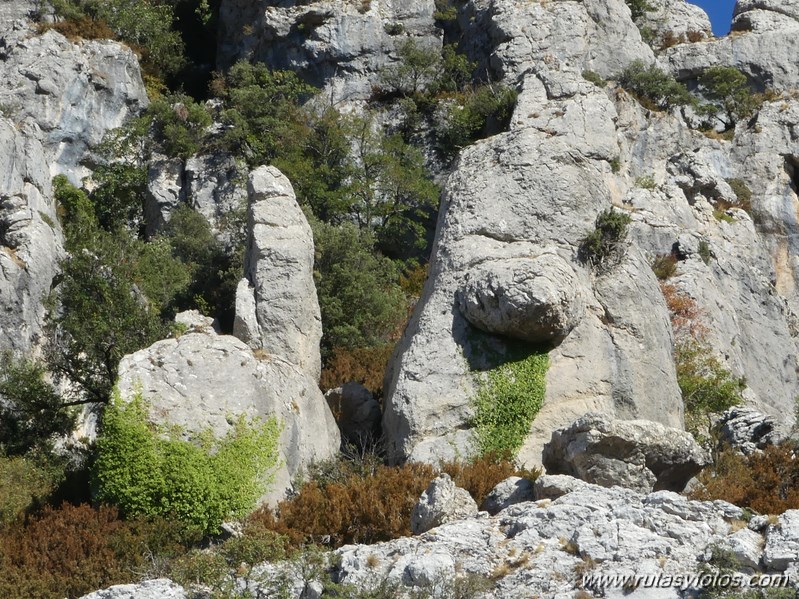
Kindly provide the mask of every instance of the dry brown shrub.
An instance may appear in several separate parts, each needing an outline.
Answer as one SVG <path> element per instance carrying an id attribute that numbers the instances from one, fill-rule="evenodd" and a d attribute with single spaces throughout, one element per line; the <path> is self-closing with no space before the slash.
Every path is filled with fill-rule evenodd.
<path id="1" fill-rule="evenodd" d="M 42 23 L 39 28 L 41 34 L 47 30 L 52 29 L 60 33 L 73 42 L 83 39 L 89 40 L 98 39 L 116 39 L 117 37 L 115 33 L 104 20 L 97 20 L 86 17 L 73 20 L 66 20 L 53 23 Z"/>
<path id="2" fill-rule="evenodd" d="M 705 470 L 698 478 L 704 485 L 690 495 L 693 499 L 708 500 L 722 499 L 741 507 L 749 508 L 761 514 L 780 514 L 789 509 L 799 509 L 799 460 L 793 447 L 789 444 L 781 444 L 768 447 L 761 452 L 747 457 L 729 449 L 721 452 L 714 466 Z"/>
<path id="3" fill-rule="evenodd" d="M 500 482 L 512 476 L 517 476 L 534 480 L 540 475 L 540 471 L 528 471 L 518 469 L 513 462 L 493 455 L 486 455 L 469 462 L 449 462 L 442 465 L 442 470 L 451 476 L 456 485 L 467 490 L 475 500 L 477 504 L 481 505 L 488 493 Z"/>
<path id="4" fill-rule="evenodd" d="M 325 485 L 312 481 L 302 486 L 298 495 L 279 504 L 276 517 L 268 508 L 261 508 L 250 517 L 250 522 L 267 528 L 287 537 L 292 544 L 320 543 L 337 547 L 351 543 L 373 543 L 409 535 L 411 509 L 435 476 L 433 467 L 426 464 L 407 464 L 401 467 L 379 467 L 373 476 L 364 477 L 353 474 L 344 482 L 332 482 Z"/>
<path id="5" fill-rule="evenodd" d="M 379 347 L 350 349 L 340 348 L 334 349 L 321 373 L 320 386 L 323 391 L 335 388 L 345 383 L 354 381 L 363 385 L 377 397 L 382 397 L 383 377 L 394 348 L 394 344 L 387 344 Z"/>
<path id="6" fill-rule="evenodd" d="M 672 326 L 677 340 L 689 338 L 701 341 L 706 336 L 707 329 L 702 322 L 702 312 L 695 300 L 685 293 L 677 289 L 674 285 L 661 283 L 661 289 L 671 316 Z"/>
<path id="7" fill-rule="evenodd" d="M 702 41 L 706 39 L 706 34 L 701 31 L 692 31 L 687 31 L 687 38 L 689 42 L 694 43 Z"/>
<path id="8" fill-rule="evenodd" d="M 661 49 L 666 49 L 674 46 L 680 44 L 685 43 L 686 39 L 684 34 L 677 35 L 672 31 L 667 31 L 663 36 L 661 44 Z"/>

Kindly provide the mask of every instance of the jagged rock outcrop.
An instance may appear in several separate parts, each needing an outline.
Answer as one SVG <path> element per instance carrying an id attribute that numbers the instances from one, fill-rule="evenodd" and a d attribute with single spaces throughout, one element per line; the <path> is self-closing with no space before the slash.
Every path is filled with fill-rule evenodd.
<path id="1" fill-rule="evenodd" d="M 485 272 L 506 261 L 554 255 L 573 269 L 572 288 L 585 302 L 585 314 L 576 327 L 551 353 L 545 401 L 519 457 L 526 463 L 540 464 L 540 450 L 552 431 L 593 410 L 618 417 L 651 419 L 674 427 L 682 427 L 682 404 L 671 362 L 672 333 L 665 301 L 644 255 L 635 244 L 628 246 L 619 265 L 599 277 L 575 258 L 580 239 L 593 228 L 596 215 L 610 206 L 618 187 L 609 164 L 620 154 L 616 136 L 617 110 L 608 95 L 570 68 L 550 69 L 544 65 L 534 65 L 542 70 L 526 75 L 509 133 L 501 134 L 465 149 L 445 188 L 428 283 L 398 349 L 387 378 L 384 423 L 391 459 L 434 461 L 468 453 L 472 437 L 467 425 L 471 416 L 474 387 L 472 370 L 487 368 L 476 331 L 457 307 L 457 295 L 472 271 Z M 494 337 L 501 360 L 504 338 Z M 567 4 L 576 11 L 582 4 Z"/>
<path id="2" fill-rule="evenodd" d="M 326 87 L 324 98 L 332 103 L 368 99 L 372 94 L 372 88 L 379 83 L 379 72 L 396 60 L 395 51 L 401 41 L 411 36 L 420 46 L 441 49 L 440 33 L 434 26 L 433 14 L 437 8 L 432 0 L 387 1 L 355 0 L 351 2 L 273 3 L 268 1 L 222 0 L 219 17 L 220 27 L 218 51 L 218 65 L 225 69 L 239 60 L 263 62 L 276 69 L 288 69 L 299 73 L 302 78 L 319 87 Z"/>
<path id="3" fill-rule="evenodd" d="M 296 199 L 290 182 L 277 168 L 264 166 L 252 171 L 248 181 L 248 239 L 245 260 L 245 281 L 241 281 L 237 289 L 234 334 L 254 348 L 278 355 L 296 365 L 315 380 L 319 379 L 321 369 L 320 344 L 322 332 L 320 310 L 313 278 L 314 250 L 312 231 Z"/>
<path id="4" fill-rule="evenodd" d="M 715 424 L 719 432 L 721 445 L 731 447 L 747 455 L 751 454 L 779 441 L 774 419 L 750 408 L 742 407 L 733 407 L 722 414 Z"/>
<path id="5" fill-rule="evenodd" d="M 184 162 L 179 158 L 169 158 L 165 156 L 155 156 L 150 160 L 147 170 L 147 183 L 144 201 L 145 234 L 151 237 L 162 231 L 170 219 L 171 213 L 185 201 L 184 192 Z"/>
<path id="6" fill-rule="evenodd" d="M 413 533 L 418 535 L 449 522 L 465 519 L 477 514 L 478 507 L 471 495 L 465 490 L 456 486 L 448 474 L 443 473 L 432 481 L 412 510 L 410 526 Z"/>
<path id="7" fill-rule="evenodd" d="M 100 40 L 72 42 L 52 29 L 41 35 L 31 35 L 30 24 L 7 27 L 5 22 L 0 47 L 0 78 L 4 83 L 0 92 L 0 104 L 10 110 L 15 121 L 32 118 L 43 132 L 41 141 L 48 153 L 50 176 L 60 173 L 66 174 L 75 185 L 90 171 L 82 165 L 93 147 L 99 143 L 108 130 L 121 126 L 126 118 L 137 113 L 148 105 L 148 101 L 136 57 L 132 50 L 117 42 Z"/>
<path id="8" fill-rule="evenodd" d="M 277 417 L 283 425 L 280 442 L 282 463 L 272 489 L 264 498 L 273 503 L 282 498 L 294 479 L 310 462 L 331 458 L 339 450 L 340 436 L 335 421 L 314 379 L 281 356 L 263 353 L 256 356 L 248 346 L 233 336 L 217 335 L 211 330 L 186 333 L 176 339 L 163 340 L 124 358 L 120 363 L 118 389 L 124 399 L 139 391 L 149 404 L 151 418 L 162 424 L 176 425 L 188 432 L 200 432 L 210 428 L 216 436 L 223 436 L 231 428 L 231 418 L 241 415 L 248 417 Z"/>
<path id="9" fill-rule="evenodd" d="M 612 420 L 600 414 L 588 414 L 567 428 L 553 431 L 551 441 L 544 446 L 543 464 L 550 474 L 567 474 L 588 482 L 605 486 L 622 486 L 642 492 L 657 490 L 683 491 L 688 481 L 710 463 L 710 456 L 699 446 L 690 433 L 666 427 L 658 423 L 639 420 L 626 421 Z"/>
<path id="10" fill-rule="evenodd" d="M 665 51 L 664 61 L 681 80 L 698 76 L 704 68 L 717 65 L 734 66 L 746 73 L 760 88 L 773 87 L 784 91 L 794 88 L 799 77 L 799 67 L 795 60 L 799 42 L 799 12 L 794 1 L 766 0 L 740 0 L 736 4 L 732 26 L 734 34 L 699 44 L 679 44 Z"/>
<path id="11" fill-rule="evenodd" d="M 650 43 L 657 48 L 670 47 L 680 43 L 703 41 L 713 37 L 710 20 L 705 12 L 698 6 L 684 0 L 647 0 L 648 8 L 639 22 L 641 26 L 647 28 L 652 39 Z"/>
<path id="12" fill-rule="evenodd" d="M 47 153 L 39 141 L 41 131 L 30 118 L 18 125 L 6 118 L 0 117 L 0 354 L 5 350 L 27 353 L 38 344 L 44 323 L 43 301 L 49 292 L 58 268 L 58 262 L 63 256 L 63 240 L 53 200 Z"/>
<path id="13" fill-rule="evenodd" d="M 226 243 L 231 241 L 231 224 L 247 206 L 247 171 L 243 164 L 227 153 L 216 153 L 209 155 L 201 155 L 193 156 L 186 160 L 184 169 L 185 177 L 184 193 L 188 204 L 207 219 L 213 229 Z"/>

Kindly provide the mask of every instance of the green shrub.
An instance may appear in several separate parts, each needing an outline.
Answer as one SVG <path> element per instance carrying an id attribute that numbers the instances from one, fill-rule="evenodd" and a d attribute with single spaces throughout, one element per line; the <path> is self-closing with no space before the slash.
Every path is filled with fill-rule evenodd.
<path id="1" fill-rule="evenodd" d="M 360 230 L 352 224 L 333 226 L 311 219 L 316 249 L 315 274 L 324 331 L 322 345 L 326 358 L 334 348 L 350 349 L 383 346 L 407 316 L 405 295 L 397 282 L 400 274 L 397 265 L 374 251 L 374 241 L 368 231 Z"/>
<path id="2" fill-rule="evenodd" d="M 651 110 L 664 110 L 674 106 L 695 104 L 695 100 L 688 91 L 686 87 L 654 65 L 648 66 L 641 60 L 636 60 L 629 65 L 619 77 L 619 82 L 623 88 L 634 95 L 642 105 Z"/>
<path id="3" fill-rule="evenodd" d="M 640 188 L 652 191 L 656 189 L 657 185 L 653 177 L 649 175 L 639 176 L 635 181 L 635 185 Z"/>
<path id="4" fill-rule="evenodd" d="M 209 432 L 199 436 L 194 443 L 180 439 L 178 431 L 156 430 L 147 420 L 147 405 L 138 393 L 129 403 L 117 397 L 107 406 L 103 417 L 102 430 L 97 442 L 97 458 L 93 469 L 98 500 L 117 505 L 127 517 L 156 516 L 172 517 L 192 525 L 206 533 L 216 533 L 225 519 L 243 516 L 263 493 L 277 464 L 279 427 L 274 418 L 261 423 L 248 423 L 241 417 L 225 438 L 214 441 Z"/>
<path id="5" fill-rule="evenodd" d="M 505 458 L 512 458 L 522 445 L 529 432 L 530 426 L 543 403 L 545 392 L 545 378 L 549 363 L 547 353 L 532 352 L 523 357 L 510 360 L 477 376 L 477 390 L 474 400 L 475 413 L 472 422 L 480 455 L 491 454 Z"/>
<path id="6" fill-rule="evenodd" d="M 597 72 L 586 70 L 582 72 L 583 78 L 598 87 L 604 88 L 607 83 Z"/>
<path id="7" fill-rule="evenodd" d="M 610 208 L 599 214 L 596 219 L 595 230 L 588 234 L 580 241 L 578 249 L 578 256 L 582 262 L 590 264 L 595 267 L 600 267 L 604 265 L 610 260 L 618 255 L 622 242 L 626 239 L 628 226 L 631 221 L 631 216 Z"/>
<path id="8" fill-rule="evenodd" d="M 63 478 L 63 469 L 58 467 L 52 460 L 44 460 L 31 455 L 29 456 L 0 456 L 0 526 L 22 520 L 23 516 L 44 503 Z"/>
<path id="9" fill-rule="evenodd" d="M 732 126 L 739 121 L 752 115 L 762 104 L 762 98 L 758 98 L 752 91 L 747 76 L 735 67 L 716 66 L 708 68 L 699 78 L 702 91 L 707 98 L 718 103 L 719 107 L 726 113 L 729 122 Z"/>
<path id="10" fill-rule="evenodd" d="M 397 46 L 397 54 L 398 60 L 396 64 L 383 70 L 380 75 L 381 83 L 386 93 L 401 95 L 415 95 L 423 93 L 434 84 L 441 71 L 441 55 L 435 47 L 424 47 L 419 45 L 414 38 L 409 37 Z"/>
<path id="11" fill-rule="evenodd" d="M 743 402 L 742 392 L 746 385 L 745 380 L 734 376 L 730 371 L 724 368 L 706 344 L 700 340 L 684 340 L 675 345 L 675 359 L 677 378 L 685 407 L 686 429 L 699 434 L 705 429 L 711 414 L 719 414 L 730 408 Z"/>
<path id="12" fill-rule="evenodd" d="M 672 253 L 657 256 L 652 264 L 652 269 L 657 278 L 661 281 L 665 281 L 672 277 L 676 273 L 677 265 L 677 257 Z"/>
<path id="13" fill-rule="evenodd" d="M 186 159 L 200 150 L 205 134 L 205 130 L 212 122 L 211 116 L 204 105 L 196 102 L 184 94 L 175 94 L 160 98 L 151 103 L 148 109 L 148 115 L 152 118 L 156 133 L 162 141 L 164 153 L 168 156 Z"/>
<path id="14" fill-rule="evenodd" d="M 498 132 L 508 127 L 518 97 L 516 91 L 503 85 L 493 84 L 478 87 L 455 98 L 455 102 L 448 104 L 443 122 L 435 131 L 442 153 L 450 156 L 469 144 L 494 132 Z"/>
<path id="15" fill-rule="evenodd" d="M 40 363 L 25 359 L 14 360 L 9 354 L 0 356 L 2 363 L 0 367 L 0 453 L 7 455 L 23 455 L 33 450 L 47 451 L 55 438 L 72 432 L 76 419 L 74 409 L 65 406 L 61 397 L 50 382 L 46 381 L 46 368 Z"/>
<path id="16" fill-rule="evenodd" d="M 713 254 L 709 244 L 706 240 L 702 240 L 699 242 L 698 251 L 699 255 L 702 260 L 706 265 L 709 264 L 710 260 L 713 256 Z"/>
<path id="17" fill-rule="evenodd" d="M 752 192 L 744 180 L 739 178 L 727 179 L 727 182 L 730 186 L 735 194 L 737 199 L 736 206 L 751 214 L 752 208 L 751 204 Z"/>
<path id="18" fill-rule="evenodd" d="M 645 16 L 646 12 L 653 10 L 652 5 L 646 0 L 625 0 L 627 4 L 630 9 L 633 20 L 636 20 L 644 16 Z"/>

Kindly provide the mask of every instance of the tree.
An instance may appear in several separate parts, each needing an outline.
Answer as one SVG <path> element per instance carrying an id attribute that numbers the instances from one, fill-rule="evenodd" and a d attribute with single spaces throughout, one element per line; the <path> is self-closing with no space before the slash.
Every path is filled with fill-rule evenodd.
<path id="1" fill-rule="evenodd" d="M 398 62 L 381 73 L 381 79 L 383 84 L 390 92 L 401 95 L 418 95 L 425 91 L 434 84 L 442 69 L 442 57 L 437 49 L 422 47 L 412 38 L 407 38 L 397 48 Z"/>
<path id="2" fill-rule="evenodd" d="M 635 60 L 627 67 L 619 77 L 619 81 L 623 88 L 635 95 L 640 102 L 646 107 L 653 110 L 661 110 L 680 105 L 691 105 L 697 103 L 694 97 L 688 92 L 687 88 L 655 65 L 647 66 L 642 60 Z"/>
<path id="3" fill-rule="evenodd" d="M 733 67 L 716 66 L 708 69 L 700 77 L 699 82 L 703 89 L 704 94 L 711 100 L 718 102 L 727 115 L 729 123 L 733 125 L 740 120 L 749 117 L 758 108 L 760 103 L 751 90 L 748 79 L 744 73 Z"/>

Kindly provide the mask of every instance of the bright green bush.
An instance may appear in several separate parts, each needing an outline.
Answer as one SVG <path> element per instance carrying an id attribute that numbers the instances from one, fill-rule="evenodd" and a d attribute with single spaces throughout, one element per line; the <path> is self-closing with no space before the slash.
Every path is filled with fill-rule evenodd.
<path id="1" fill-rule="evenodd" d="M 204 105 L 196 102 L 185 94 L 173 94 L 156 100 L 148 107 L 148 113 L 153 120 L 156 132 L 162 142 L 164 151 L 168 156 L 179 157 L 185 159 L 198 152 L 205 136 L 205 130 L 212 122 L 211 116 Z"/>
<path id="2" fill-rule="evenodd" d="M 629 65 L 619 77 L 619 82 L 624 89 L 631 93 L 647 108 L 653 110 L 664 110 L 675 106 L 696 104 L 696 100 L 691 95 L 685 86 L 678 82 L 672 77 L 654 65 L 648 66 L 641 60 L 636 60 Z"/>
<path id="3" fill-rule="evenodd" d="M 578 249 L 578 256 L 582 262 L 590 264 L 595 267 L 601 267 L 609 260 L 618 254 L 619 249 L 627 234 L 627 229 L 632 217 L 628 215 L 610 208 L 597 215 L 595 229 L 580 241 Z"/>
<path id="4" fill-rule="evenodd" d="M 274 418 L 259 423 L 238 419 L 227 437 L 214 441 L 208 432 L 191 441 L 181 440 L 178 431 L 158 429 L 148 422 L 148 407 L 139 393 L 128 403 L 115 396 L 104 412 L 101 433 L 97 441 L 97 458 L 93 468 L 98 500 L 117 505 L 126 516 L 171 517 L 190 524 L 207 533 L 216 533 L 224 520 L 242 516 L 252 507 L 270 482 L 278 462 L 278 441 L 280 427 Z"/>
<path id="5" fill-rule="evenodd" d="M 510 360 L 479 375 L 477 379 L 477 391 L 474 401 L 475 412 L 472 423 L 475 430 L 479 453 L 483 455 L 489 454 L 511 458 L 518 452 L 529 432 L 531 424 L 543 404 L 545 393 L 545 379 L 550 360 L 547 353 L 534 351 L 523 357 Z"/>

